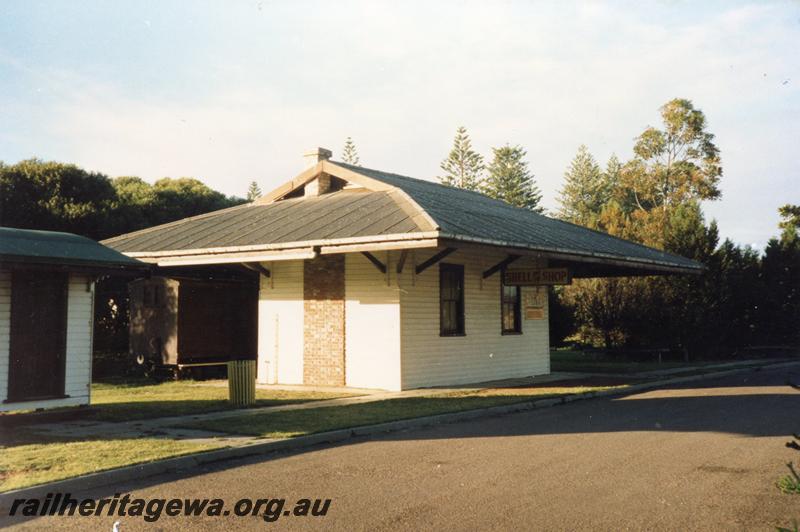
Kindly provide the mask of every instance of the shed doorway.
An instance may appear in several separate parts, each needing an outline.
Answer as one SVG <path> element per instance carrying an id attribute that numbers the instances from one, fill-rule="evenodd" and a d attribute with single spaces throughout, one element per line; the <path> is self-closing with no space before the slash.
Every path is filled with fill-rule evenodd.
<path id="1" fill-rule="evenodd" d="M 8 379 L 8 401 L 32 400 L 64 396 L 66 348 L 67 304 L 67 273 L 60 273 L 15 271 L 12 276 L 10 334 L 10 355 Z"/>

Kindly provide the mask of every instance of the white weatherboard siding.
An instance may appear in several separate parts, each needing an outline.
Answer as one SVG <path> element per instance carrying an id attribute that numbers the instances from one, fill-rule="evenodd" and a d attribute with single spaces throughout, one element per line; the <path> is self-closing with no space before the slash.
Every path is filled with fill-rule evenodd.
<path id="1" fill-rule="evenodd" d="M 89 291 L 90 279 L 83 275 L 70 274 L 68 289 L 65 388 L 65 394 L 70 397 L 62 399 L 16 403 L 0 404 L 0 411 L 22 408 L 26 409 L 45 408 L 88 404 L 90 400 L 91 366 L 93 315 L 93 291 Z M 7 396 L 10 335 L 11 274 L 7 271 L 0 271 L 0 399 L 5 400 Z"/>
<path id="2" fill-rule="evenodd" d="M 303 318 L 304 314 L 303 291 L 303 260 L 285 261 L 263 264 L 273 273 L 270 278 L 262 276 L 260 282 L 258 315 L 258 383 L 303 384 Z"/>
<path id="3" fill-rule="evenodd" d="M 391 278 L 387 283 L 387 275 L 381 272 L 361 254 L 346 254 L 345 273 L 345 328 L 346 334 L 345 351 L 346 385 L 350 387 L 401 390 L 400 367 L 400 296 L 391 263 L 388 271 Z M 374 252 L 375 256 L 383 263 L 387 264 L 387 252 Z M 395 260 L 399 253 L 393 252 L 391 257 Z"/>
<path id="4" fill-rule="evenodd" d="M 65 388 L 65 394 L 70 396 L 70 399 L 80 399 L 80 404 L 88 404 L 90 395 L 92 351 L 93 305 L 93 294 L 90 279 L 82 275 L 69 274 L 67 325 Z"/>
<path id="5" fill-rule="evenodd" d="M 548 311 L 545 307 L 545 320 L 525 320 L 523 307 L 522 334 L 502 335 L 500 319 L 500 271 L 481 282 L 482 272 L 502 260 L 506 255 L 485 250 L 460 250 L 445 258 L 442 262 L 464 265 L 465 289 L 465 337 L 440 337 L 439 332 L 439 265 L 433 265 L 419 275 L 413 275 L 413 264 L 407 264 L 400 280 L 401 317 L 402 383 L 403 389 L 431 386 L 463 384 L 507 378 L 529 376 L 549 373 Z M 417 265 L 434 254 L 434 250 L 416 250 L 414 261 Z M 519 259 L 513 267 L 536 266 L 536 262 Z M 537 289 L 525 287 L 522 293 L 524 305 L 525 292 Z"/>

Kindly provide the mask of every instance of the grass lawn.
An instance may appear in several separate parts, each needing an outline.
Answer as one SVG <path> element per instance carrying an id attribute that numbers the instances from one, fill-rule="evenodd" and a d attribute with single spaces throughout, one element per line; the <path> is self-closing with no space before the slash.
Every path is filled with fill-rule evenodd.
<path id="1" fill-rule="evenodd" d="M 671 360 L 658 363 L 653 354 L 653 361 L 632 361 L 607 356 L 601 352 L 589 353 L 572 350 L 552 350 L 551 355 L 551 371 L 601 373 L 609 373 L 628 374 L 648 371 L 684 368 L 688 371 L 696 370 L 705 366 L 722 363 L 736 362 L 733 360 L 697 361 L 684 362 Z"/>
<path id="2" fill-rule="evenodd" d="M 73 477 L 84 474 L 217 448 L 221 445 L 155 438 L 88 440 L 48 438 L 34 432 L 33 427 L 36 423 L 50 423 L 77 419 L 115 422 L 168 416 L 187 415 L 224 410 L 234 408 L 227 402 L 228 386 L 214 386 L 212 382 L 179 381 L 156 384 L 142 382 L 123 384 L 92 384 L 92 408 L 68 408 L 36 413 L 9 413 L 0 415 L 0 492 Z M 353 395 L 340 393 L 272 390 L 257 390 L 257 406 L 268 406 L 328 399 Z"/>
<path id="3" fill-rule="evenodd" d="M 214 386 L 214 381 L 179 381 L 145 385 L 94 384 L 92 388 L 92 405 L 97 407 L 92 415 L 94 419 L 111 421 L 194 414 L 226 410 L 235 408 L 228 402 L 228 389 L 225 381 L 217 381 L 221 386 Z M 255 407 L 272 406 L 353 396 L 355 394 L 318 391 L 257 390 Z"/>
<path id="4" fill-rule="evenodd" d="M 463 411 L 523 402 L 554 396 L 624 388 L 628 384 L 608 382 L 603 384 L 558 387 L 545 385 L 533 387 L 485 389 L 480 391 L 454 392 L 432 396 L 401 398 L 352 405 L 316 408 L 259 414 L 245 414 L 212 421 L 198 421 L 177 425 L 184 428 L 192 428 L 269 438 L 287 438 L 334 430 L 439 414 Z"/>
<path id="5" fill-rule="evenodd" d="M 525 387 L 459 391 L 341 406 L 312 408 L 263 414 L 243 414 L 208 422 L 188 422 L 177 426 L 269 438 L 285 438 L 338 429 L 528 401 L 552 396 L 583 393 L 625 387 L 633 381 L 608 377 L 576 380 Z M 99 471 L 219 448 L 224 443 L 191 442 L 157 438 L 69 440 L 48 438 L 36 433 L 31 425 L 37 419 L 35 415 L 16 414 L 0 416 L 0 492 L 73 477 Z M 96 406 L 89 410 L 83 409 L 81 418 L 115 421 L 161 416 L 199 413 L 230 408 L 225 401 L 228 388 L 193 382 L 172 382 L 163 384 L 93 385 L 93 400 Z M 340 393 L 272 391 L 258 390 L 259 405 L 294 403 L 344 396 Z M 59 421 L 48 416 L 43 422 Z"/>
<path id="6" fill-rule="evenodd" d="M 92 384 L 91 408 L 85 409 L 69 408 L 49 411 L 47 417 L 58 417 L 62 412 L 64 416 L 78 416 L 82 419 L 113 422 L 196 414 L 233 409 L 234 407 L 227 401 L 228 391 L 227 385 L 217 386 L 213 384 L 225 384 L 225 381 L 176 381 L 155 384 L 148 382 L 122 383 L 115 384 L 97 383 Z M 310 391 L 262 390 L 256 389 L 256 406 L 271 406 L 352 396 L 354 394 Z M 0 416 L 0 429 L 5 421 L 10 421 L 16 424 L 34 423 L 43 416 L 39 414 L 11 413 Z M 14 419 L 4 418 L 11 415 Z"/>
<path id="7" fill-rule="evenodd" d="M 164 439 L 145 438 L 141 439 L 128 439 L 62 442 L 55 441 L 0 448 L 0 492 L 73 477 L 94 472 L 207 450 L 219 447 L 215 445 L 191 443 Z"/>

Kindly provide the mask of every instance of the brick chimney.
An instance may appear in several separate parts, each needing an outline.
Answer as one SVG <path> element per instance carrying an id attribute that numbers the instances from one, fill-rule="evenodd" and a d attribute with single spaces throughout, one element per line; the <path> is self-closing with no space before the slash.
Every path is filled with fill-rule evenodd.
<path id="1" fill-rule="evenodd" d="M 330 190 L 331 182 L 331 177 L 323 173 L 318 176 L 304 186 L 304 196 L 318 196 L 327 192 Z M 303 155 L 306 169 L 313 167 L 323 160 L 328 160 L 332 155 L 332 151 L 319 147 L 308 152 Z"/>
<path id="2" fill-rule="evenodd" d="M 328 160 L 332 157 L 332 152 L 325 148 L 318 147 L 303 154 L 306 169 L 310 168 L 314 166 L 318 163 L 324 160 Z"/>

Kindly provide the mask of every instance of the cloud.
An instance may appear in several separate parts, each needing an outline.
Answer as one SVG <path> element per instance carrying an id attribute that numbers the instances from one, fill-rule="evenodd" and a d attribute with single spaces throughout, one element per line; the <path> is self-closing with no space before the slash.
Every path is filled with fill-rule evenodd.
<path id="1" fill-rule="evenodd" d="M 488 156 L 491 147 L 507 142 L 524 145 L 548 206 L 553 208 L 564 170 L 582 142 L 603 162 L 613 152 L 627 158 L 635 136 L 647 125 L 658 125 L 658 107 L 672 97 L 688 97 L 705 111 L 723 154 L 723 199 L 706 210 L 720 220 L 722 233 L 743 242 L 762 242 L 775 231 L 777 206 L 797 194 L 794 144 L 800 136 L 800 93 L 797 88 L 800 74 L 794 51 L 799 35 L 796 10 L 783 4 L 745 4 L 700 10 L 681 4 L 557 3 L 336 3 L 316 3 L 297 10 L 286 4 L 256 6 L 242 3 L 213 13 L 193 13 L 192 48 L 176 43 L 177 52 L 161 46 L 164 57 L 148 56 L 146 77 L 134 68 L 130 80 L 96 67 L 33 66 L 16 58 L 13 77 L 44 86 L 46 95 L 38 96 L 17 87 L 9 120 L 16 134 L 4 137 L 21 157 L 36 154 L 70 161 L 114 175 L 167 176 L 194 175 L 226 193 L 243 195 L 249 181 L 255 179 L 266 190 L 289 178 L 301 168 L 300 154 L 308 147 L 325 146 L 339 152 L 346 136 L 353 136 L 365 165 L 433 179 L 459 125 L 468 126 L 475 146 Z M 171 22 L 149 14 L 148 40 L 172 28 Z M 161 83 L 152 82 L 156 66 L 164 71 Z"/>

